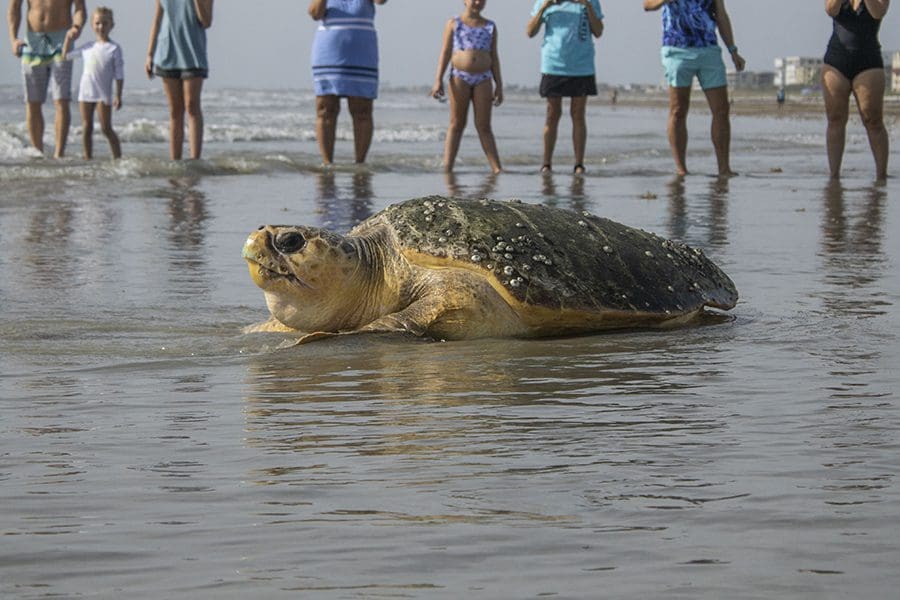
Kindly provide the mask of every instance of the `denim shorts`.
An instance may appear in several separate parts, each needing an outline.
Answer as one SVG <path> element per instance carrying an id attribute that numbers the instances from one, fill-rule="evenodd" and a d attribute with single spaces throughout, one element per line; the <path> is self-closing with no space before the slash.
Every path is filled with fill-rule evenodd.
<path id="1" fill-rule="evenodd" d="M 192 69 L 164 69 L 158 66 L 154 66 L 154 73 L 161 78 L 186 80 L 200 77 L 205 79 L 208 78 L 208 70 L 200 68 Z"/>
<path id="2" fill-rule="evenodd" d="M 715 46 L 696 48 L 684 48 L 669 46 L 663 46 L 661 50 L 662 63 L 664 67 L 666 80 L 670 87 L 691 87 L 695 75 L 698 79 L 703 90 L 727 86 L 727 82 L 725 69 L 720 46 Z"/>

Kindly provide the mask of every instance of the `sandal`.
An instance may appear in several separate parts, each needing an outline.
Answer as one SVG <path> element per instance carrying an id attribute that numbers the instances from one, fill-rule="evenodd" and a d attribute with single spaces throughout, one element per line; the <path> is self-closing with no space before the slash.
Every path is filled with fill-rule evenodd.
<path id="1" fill-rule="evenodd" d="M 583 174 L 586 172 L 585 168 L 583 164 L 580 163 L 575 165 L 573 169 L 573 173 L 578 174 Z"/>

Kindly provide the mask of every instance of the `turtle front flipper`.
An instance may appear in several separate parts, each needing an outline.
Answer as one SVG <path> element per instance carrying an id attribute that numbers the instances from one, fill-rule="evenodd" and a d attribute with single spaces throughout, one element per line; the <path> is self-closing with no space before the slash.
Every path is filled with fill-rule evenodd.
<path id="1" fill-rule="evenodd" d="M 383 316 L 357 330 L 333 332 L 318 331 L 307 334 L 298 339 L 295 345 L 299 345 L 334 337 L 367 333 L 394 333 L 407 334 L 419 337 L 425 336 L 429 327 L 434 320 L 442 314 L 444 309 L 442 305 L 426 298 L 418 301 L 401 311 Z"/>
<path id="2" fill-rule="evenodd" d="M 430 327 L 447 309 L 443 300 L 435 296 L 428 296 L 414 302 L 401 311 L 385 315 L 362 327 L 359 332 L 376 333 L 407 333 L 420 338 L 425 335 Z"/>
<path id="3" fill-rule="evenodd" d="M 273 317 L 266 321 L 246 326 L 242 329 L 242 333 L 246 334 L 253 333 L 296 333 L 298 330 L 285 325 Z"/>

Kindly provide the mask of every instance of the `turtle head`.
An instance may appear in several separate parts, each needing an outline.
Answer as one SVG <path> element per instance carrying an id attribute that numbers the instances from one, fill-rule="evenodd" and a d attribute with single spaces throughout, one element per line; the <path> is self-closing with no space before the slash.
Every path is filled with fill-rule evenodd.
<path id="1" fill-rule="evenodd" d="M 366 295 L 368 283 L 357 246 L 351 239 L 323 229 L 300 226 L 266 225 L 250 234 L 243 247 L 242 257 L 247 261 L 252 279 L 265 293 L 267 305 L 273 317 L 285 325 L 305 332 L 337 331 L 357 326 L 350 320 L 358 311 L 353 308 Z"/>

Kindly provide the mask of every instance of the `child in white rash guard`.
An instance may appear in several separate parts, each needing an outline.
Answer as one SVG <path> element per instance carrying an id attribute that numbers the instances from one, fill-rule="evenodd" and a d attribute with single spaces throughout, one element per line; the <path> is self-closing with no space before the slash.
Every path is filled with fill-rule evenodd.
<path id="1" fill-rule="evenodd" d="M 84 61 L 84 67 L 80 82 L 78 97 L 83 124 L 83 147 L 85 160 L 93 157 L 93 125 L 95 108 L 98 114 L 102 131 L 109 142 L 113 158 L 121 158 L 121 148 L 118 136 L 112 127 L 112 109 L 121 109 L 124 74 L 123 54 L 120 46 L 109 38 L 109 33 L 114 25 L 112 10 L 105 7 L 98 7 L 92 14 L 91 25 L 97 39 L 63 54 L 68 57 L 81 56 Z M 66 48 L 71 44 L 67 39 Z"/>

